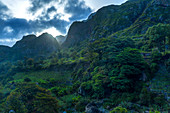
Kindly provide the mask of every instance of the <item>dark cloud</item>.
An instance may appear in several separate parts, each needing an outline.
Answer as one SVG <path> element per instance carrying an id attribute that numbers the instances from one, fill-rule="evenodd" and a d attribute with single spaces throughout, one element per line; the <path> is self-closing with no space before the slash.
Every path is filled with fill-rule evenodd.
<path id="1" fill-rule="evenodd" d="M 47 13 L 50 13 L 58 11 L 57 10 L 53 5 L 52 7 L 47 9 Z"/>
<path id="2" fill-rule="evenodd" d="M 48 21 L 42 20 L 28 21 L 24 19 L 13 18 L 13 19 L 4 20 L 0 19 L 0 25 L 1 23 L 0 30 L 0 35 L 1 33 L 0 37 L 1 39 L 4 38 L 21 38 L 21 34 L 23 35 L 27 33 L 28 34 L 33 33 L 40 32 L 45 29 L 52 28 L 50 27 L 55 27 L 56 29 L 62 33 L 66 33 L 66 27 L 69 23 L 65 21 L 61 20 L 59 20 L 56 18 L 53 19 Z M 5 27 L 9 27 L 14 30 L 13 32 L 9 33 L 5 33 L 4 29 Z"/>
<path id="3" fill-rule="evenodd" d="M 65 8 L 65 12 L 68 13 L 72 14 L 72 17 L 69 19 L 73 21 L 75 20 L 78 20 L 86 18 L 92 11 L 90 7 L 88 7 L 85 3 L 85 1 L 73 0 L 68 0 L 68 1 Z"/>
<path id="4" fill-rule="evenodd" d="M 37 12 L 40 8 L 42 8 L 46 5 L 52 2 L 53 1 L 55 1 L 53 0 L 30 0 L 32 5 L 33 6 L 29 8 L 29 12 L 30 11 L 33 13 Z M 58 0 L 54 0 L 56 1 L 58 1 Z"/>
<path id="5" fill-rule="evenodd" d="M 8 10 L 7 6 L 5 6 L 0 0 L 0 12 Z"/>
<path id="6" fill-rule="evenodd" d="M 0 1 L 0 18 L 7 18 L 9 16 L 6 14 L 9 10 L 7 6 L 6 6 Z"/>
<path id="7" fill-rule="evenodd" d="M 42 20 L 49 20 L 50 18 L 50 14 L 53 13 L 57 12 L 57 9 L 53 6 L 49 8 L 48 9 L 43 11 L 41 15 L 38 17 Z M 58 14 L 55 15 L 56 17 L 60 15 Z"/>
<path id="8" fill-rule="evenodd" d="M 29 11 L 34 14 L 40 9 L 41 9 L 45 6 L 50 4 L 51 2 L 55 2 L 59 4 L 60 5 L 64 4 L 65 3 L 67 4 L 64 7 L 65 14 L 66 13 L 72 14 L 72 17 L 70 17 L 70 21 L 73 21 L 83 19 L 87 17 L 92 11 L 92 9 L 86 5 L 84 0 L 83 1 L 81 0 L 60 0 L 62 1 L 56 0 L 31 0 L 32 6 L 33 7 L 30 7 Z M 48 10 L 47 8 L 47 11 L 43 11 L 43 13 L 41 14 L 45 15 L 45 17 L 49 18 L 48 17 L 48 13 L 54 12 L 58 11 L 57 10 L 55 6 L 51 6 Z M 59 15 L 58 13 L 57 15 Z M 46 15 L 45 14 L 46 12 Z"/>

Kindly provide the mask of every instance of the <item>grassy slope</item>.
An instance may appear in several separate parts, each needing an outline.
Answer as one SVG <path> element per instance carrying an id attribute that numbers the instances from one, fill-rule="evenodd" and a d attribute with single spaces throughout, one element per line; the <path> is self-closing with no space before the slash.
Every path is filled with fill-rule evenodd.
<path id="1" fill-rule="evenodd" d="M 59 82 L 63 82 L 63 83 L 67 81 L 70 81 L 71 77 L 70 76 L 70 72 L 63 72 L 47 71 L 32 71 L 30 72 L 22 72 L 18 73 L 13 76 L 14 80 L 12 80 L 16 82 L 23 81 L 24 81 L 25 78 L 29 78 L 33 81 L 31 82 L 46 82 L 47 80 L 54 79 L 54 80 Z"/>

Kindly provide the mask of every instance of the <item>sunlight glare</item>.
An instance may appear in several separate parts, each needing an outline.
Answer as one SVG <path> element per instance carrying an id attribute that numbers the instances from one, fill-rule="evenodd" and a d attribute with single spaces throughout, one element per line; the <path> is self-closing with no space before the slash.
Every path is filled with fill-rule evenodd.
<path id="1" fill-rule="evenodd" d="M 41 32 L 36 33 L 37 36 L 39 36 L 44 33 L 46 33 L 50 34 L 54 37 L 61 35 L 64 35 L 58 31 L 55 27 L 50 27 L 52 28 L 46 29 Z"/>

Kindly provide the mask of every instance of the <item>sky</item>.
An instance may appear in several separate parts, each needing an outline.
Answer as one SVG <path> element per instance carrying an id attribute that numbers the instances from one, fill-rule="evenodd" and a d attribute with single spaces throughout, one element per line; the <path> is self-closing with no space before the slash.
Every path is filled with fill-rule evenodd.
<path id="1" fill-rule="evenodd" d="M 24 36 L 30 34 L 40 35 L 45 32 L 46 32 L 53 35 L 54 37 L 58 35 L 66 35 L 70 25 L 75 21 L 80 21 L 88 18 L 88 17 L 91 13 L 96 11 L 100 8 L 104 6 L 110 5 L 112 4 L 119 5 L 127 1 L 125 0 L 0 0 L 0 45 L 4 45 L 11 46 L 13 45 Z"/>

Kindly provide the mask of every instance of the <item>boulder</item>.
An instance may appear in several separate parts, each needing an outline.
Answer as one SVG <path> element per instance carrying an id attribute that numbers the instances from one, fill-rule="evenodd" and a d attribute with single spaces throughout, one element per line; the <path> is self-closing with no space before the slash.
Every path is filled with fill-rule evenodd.
<path id="1" fill-rule="evenodd" d="M 92 102 L 88 104 L 85 109 L 85 113 L 102 113 L 99 109 L 97 105 L 93 102 Z"/>

